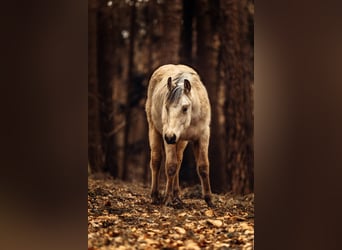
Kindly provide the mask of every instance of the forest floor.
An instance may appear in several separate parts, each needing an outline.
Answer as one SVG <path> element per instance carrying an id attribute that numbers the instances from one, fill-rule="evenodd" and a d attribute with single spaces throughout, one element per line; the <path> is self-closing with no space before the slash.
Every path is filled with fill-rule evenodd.
<path id="1" fill-rule="evenodd" d="M 178 209 L 161 205 L 152 205 L 149 195 L 149 188 L 139 183 L 127 183 L 104 176 L 100 177 L 89 176 L 88 181 L 88 250 L 107 249 L 194 249 L 254 249 L 254 194 L 243 196 L 234 196 L 230 194 L 221 195 L 213 194 L 213 201 L 216 207 L 212 209 L 207 207 L 206 203 L 201 197 L 201 189 L 200 185 L 182 189 L 181 198 L 185 204 L 184 208 Z"/>

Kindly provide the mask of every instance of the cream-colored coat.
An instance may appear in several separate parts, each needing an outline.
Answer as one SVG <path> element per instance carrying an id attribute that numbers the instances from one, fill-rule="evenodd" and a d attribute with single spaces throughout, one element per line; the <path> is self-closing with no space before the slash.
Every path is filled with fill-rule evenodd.
<path id="1" fill-rule="evenodd" d="M 211 116 L 209 99 L 207 92 L 198 75 L 192 68 L 184 65 L 177 65 L 169 64 L 160 67 L 155 71 L 151 77 L 148 88 L 146 107 L 147 118 L 149 123 L 156 128 L 161 135 L 163 134 L 162 111 L 164 107 L 165 97 L 167 93 L 167 79 L 180 73 L 188 73 L 190 83 L 191 83 L 190 99 L 192 102 L 191 123 L 189 128 L 185 131 L 183 131 L 181 140 L 195 140 L 204 133 L 205 133 L 210 123 Z"/>
<path id="2" fill-rule="evenodd" d="M 209 100 L 207 92 L 198 75 L 192 68 L 184 65 L 178 65 L 168 64 L 160 67 L 153 73 L 150 79 L 148 89 L 146 105 L 146 113 L 149 126 L 149 139 L 151 151 L 151 158 L 150 165 L 152 172 L 152 186 L 151 195 L 153 203 L 159 203 L 160 199 L 158 189 L 159 172 L 162 155 L 162 150 L 165 150 L 165 166 L 167 181 L 164 202 L 167 206 L 181 203 L 179 196 L 179 171 L 185 147 L 189 140 L 193 142 L 198 174 L 202 184 L 202 190 L 204 198 L 208 205 L 212 207 L 209 174 L 209 168 L 208 151 L 210 132 L 210 125 L 211 113 Z M 167 105 L 167 96 L 177 85 L 184 89 L 183 93 L 178 102 L 172 103 L 169 108 Z M 185 91 L 184 86 L 186 79 L 190 84 L 189 91 Z M 170 134 L 175 136 L 175 141 L 170 142 L 166 139 Z M 167 84 L 172 78 L 172 86 Z"/>

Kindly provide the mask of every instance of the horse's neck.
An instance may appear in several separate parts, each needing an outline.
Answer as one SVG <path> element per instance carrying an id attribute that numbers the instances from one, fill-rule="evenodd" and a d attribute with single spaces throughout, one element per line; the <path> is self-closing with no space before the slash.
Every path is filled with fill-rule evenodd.
<path id="1" fill-rule="evenodd" d="M 200 100 L 197 95 L 198 94 L 192 93 L 191 99 L 192 105 L 192 121 L 195 122 L 196 122 L 201 119 L 202 113 Z"/>
<path id="2" fill-rule="evenodd" d="M 207 101 L 206 97 L 202 95 L 201 97 L 200 92 L 198 89 L 194 87 L 191 91 L 193 91 L 192 94 L 191 98 L 192 102 L 192 122 L 193 124 L 202 123 L 209 120 L 210 122 L 210 105 Z M 209 104 L 209 108 L 208 106 Z"/>

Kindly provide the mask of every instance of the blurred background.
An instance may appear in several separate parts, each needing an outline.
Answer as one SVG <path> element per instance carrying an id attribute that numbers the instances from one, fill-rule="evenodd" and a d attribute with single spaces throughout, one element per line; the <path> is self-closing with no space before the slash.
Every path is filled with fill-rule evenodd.
<path id="1" fill-rule="evenodd" d="M 253 102 L 254 74 L 254 0 L 115 0 L 111 1 L 89 0 L 88 5 L 88 157 L 88 173 L 108 173 L 115 178 L 130 182 L 137 181 L 149 185 L 150 179 L 149 161 L 150 157 L 147 122 L 144 108 L 146 97 L 148 81 L 153 71 L 161 65 L 171 63 L 189 65 L 197 71 L 208 91 L 212 109 L 211 136 L 209 150 L 211 183 L 213 192 L 232 192 L 236 194 L 246 194 L 254 191 L 254 150 L 253 146 L 254 124 Z M 199 184 L 192 151 L 190 143 L 185 152 L 180 175 L 181 186 Z M 163 165 L 161 178 L 164 178 Z"/>

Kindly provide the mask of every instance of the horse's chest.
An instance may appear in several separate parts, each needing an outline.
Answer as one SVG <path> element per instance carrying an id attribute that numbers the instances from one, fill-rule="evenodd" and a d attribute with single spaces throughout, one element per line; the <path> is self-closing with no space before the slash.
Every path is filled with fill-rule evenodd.
<path id="1" fill-rule="evenodd" d="M 184 130 L 180 137 L 180 139 L 187 140 L 195 140 L 199 138 L 203 132 L 204 131 L 204 127 L 200 124 L 191 124 L 188 128 Z"/>

